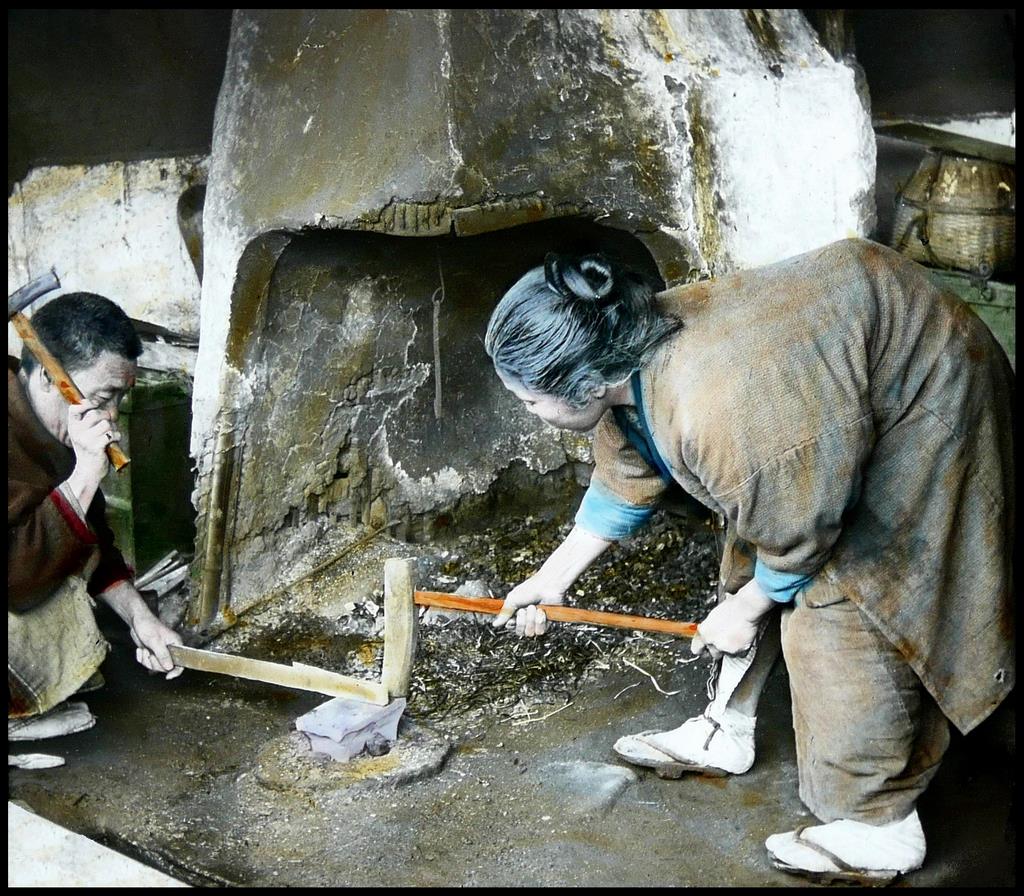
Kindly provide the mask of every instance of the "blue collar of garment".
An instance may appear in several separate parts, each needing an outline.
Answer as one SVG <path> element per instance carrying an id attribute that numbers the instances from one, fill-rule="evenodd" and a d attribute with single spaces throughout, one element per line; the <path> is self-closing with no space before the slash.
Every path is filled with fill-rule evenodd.
<path id="1" fill-rule="evenodd" d="M 673 476 L 655 444 L 645 412 L 639 371 L 635 371 L 631 378 L 631 386 L 636 408 L 636 415 L 630 415 L 625 407 L 613 407 L 613 414 L 617 423 L 630 442 L 637 450 L 645 461 L 667 482 L 673 481 Z"/>

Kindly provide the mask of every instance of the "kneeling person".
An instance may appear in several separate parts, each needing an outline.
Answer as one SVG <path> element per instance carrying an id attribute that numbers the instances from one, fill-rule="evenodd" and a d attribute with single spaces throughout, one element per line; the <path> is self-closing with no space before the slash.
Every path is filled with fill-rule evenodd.
<path id="1" fill-rule="evenodd" d="M 43 343 L 59 358 L 85 398 L 79 405 L 68 405 L 49 375 L 26 348 L 20 360 L 8 358 L 8 614 L 9 740 L 51 736 L 91 727 L 94 721 L 83 704 L 62 703 L 93 679 L 108 649 L 92 615 L 93 596 L 105 601 L 129 627 L 140 664 L 171 679 L 183 671 L 172 662 L 168 646 L 183 641 L 151 612 L 132 582 L 132 573 L 117 548 L 105 517 L 105 502 L 99 486 L 108 469 L 106 446 L 121 439 L 117 427 L 118 403 L 134 383 L 142 344 L 128 316 L 112 301 L 86 292 L 57 297 L 36 312 L 32 321 Z"/>

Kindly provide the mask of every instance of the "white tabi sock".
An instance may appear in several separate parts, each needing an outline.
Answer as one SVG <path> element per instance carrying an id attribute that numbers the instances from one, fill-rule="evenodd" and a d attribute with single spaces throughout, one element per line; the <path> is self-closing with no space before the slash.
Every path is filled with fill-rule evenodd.
<path id="1" fill-rule="evenodd" d="M 833 871 L 840 870 L 828 857 L 801 843 L 807 840 L 822 847 L 848 865 L 860 870 L 908 872 L 919 868 L 925 859 L 926 845 L 918 814 L 915 809 L 909 816 L 899 821 L 877 826 L 845 819 L 803 829 L 799 834 L 795 831 L 770 836 L 765 842 L 766 848 L 780 861 L 793 867 L 811 871 Z"/>

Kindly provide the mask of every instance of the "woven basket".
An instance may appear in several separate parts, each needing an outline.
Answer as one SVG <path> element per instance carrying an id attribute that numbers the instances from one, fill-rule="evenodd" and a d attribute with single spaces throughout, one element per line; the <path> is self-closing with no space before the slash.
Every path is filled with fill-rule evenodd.
<path id="1" fill-rule="evenodd" d="M 1015 166 L 979 159 L 929 151 L 906 186 L 896 197 L 896 208 L 891 245 L 914 260 L 940 268 L 962 270 L 986 277 L 1015 271 Z"/>

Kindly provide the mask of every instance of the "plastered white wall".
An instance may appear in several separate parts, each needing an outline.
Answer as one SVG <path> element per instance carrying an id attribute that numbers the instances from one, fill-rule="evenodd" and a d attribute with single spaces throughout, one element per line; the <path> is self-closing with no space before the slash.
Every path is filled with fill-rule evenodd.
<path id="1" fill-rule="evenodd" d="M 55 266 L 62 288 L 41 300 L 39 305 L 65 292 L 86 291 L 102 294 L 118 303 L 132 317 L 198 337 L 200 283 L 178 227 L 177 201 L 187 187 L 205 180 L 209 158 L 201 156 L 83 165 L 34 168 L 13 190 L 8 201 L 8 293 Z M 20 354 L 20 341 L 9 325 L 8 353 Z"/>
<path id="2" fill-rule="evenodd" d="M 708 114 L 715 131 L 722 246 L 732 269 L 755 267 L 809 251 L 836 240 L 864 236 L 874 226 L 874 191 L 876 144 L 870 120 L 855 87 L 855 73 L 851 68 L 836 65 L 811 68 L 791 67 L 784 81 L 728 73 L 708 82 Z"/>
<path id="3" fill-rule="evenodd" d="M 980 116 L 969 119 L 959 119 L 935 121 L 933 126 L 959 134 L 1008 146 L 1015 147 L 1015 112 L 1008 115 L 992 115 Z"/>

